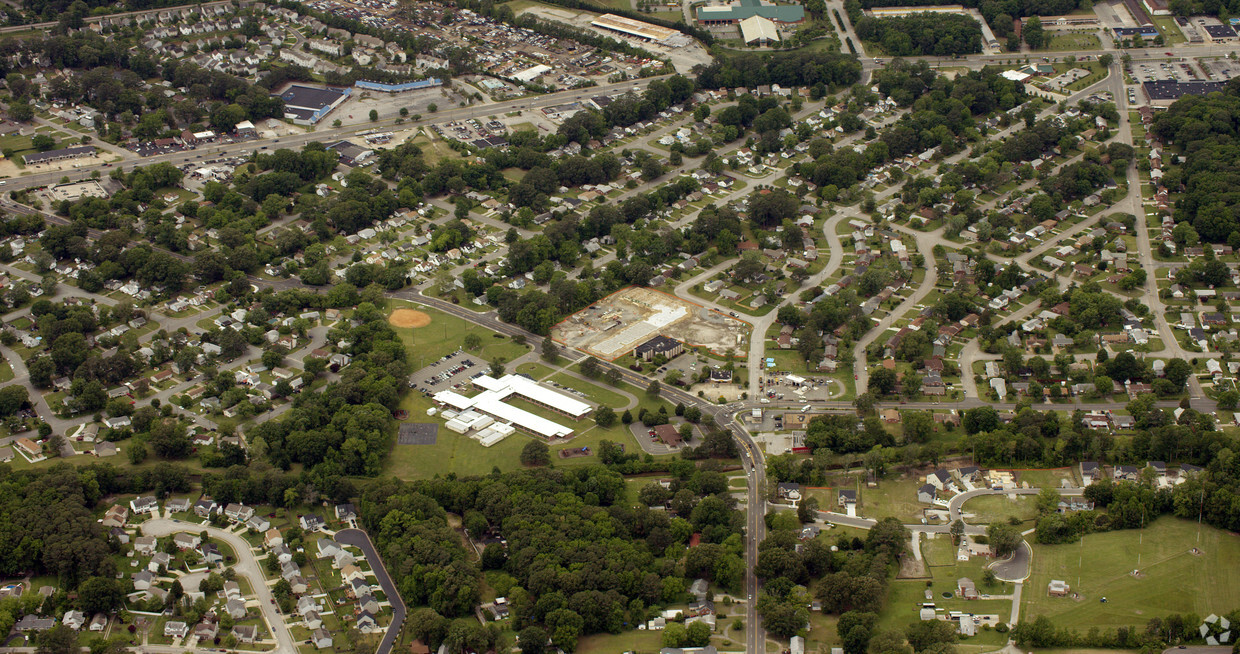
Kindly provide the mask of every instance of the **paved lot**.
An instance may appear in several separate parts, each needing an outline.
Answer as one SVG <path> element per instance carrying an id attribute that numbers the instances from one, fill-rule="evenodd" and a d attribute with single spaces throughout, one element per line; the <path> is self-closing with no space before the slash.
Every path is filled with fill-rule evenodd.
<path id="1" fill-rule="evenodd" d="M 442 391 L 461 388 L 468 384 L 471 379 L 485 373 L 490 366 L 486 363 L 458 350 L 415 372 L 410 378 L 410 387 L 431 394 Z"/>

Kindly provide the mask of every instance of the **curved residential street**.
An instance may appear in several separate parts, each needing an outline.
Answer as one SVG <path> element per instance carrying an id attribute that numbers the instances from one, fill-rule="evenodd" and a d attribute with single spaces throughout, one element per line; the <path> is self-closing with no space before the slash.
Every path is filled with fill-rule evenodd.
<path id="1" fill-rule="evenodd" d="M 141 524 L 140 528 L 143 535 L 161 537 L 183 532 L 196 534 L 206 531 L 210 537 L 227 543 L 236 553 L 237 560 L 233 567 L 237 573 L 247 578 L 257 598 L 269 631 L 278 643 L 273 652 L 279 654 L 296 654 L 297 650 L 292 635 L 277 608 L 261 567 L 249 543 L 239 536 L 229 531 L 206 525 L 156 517 Z M 168 648 L 173 651 L 183 651 L 176 648 Z"/>

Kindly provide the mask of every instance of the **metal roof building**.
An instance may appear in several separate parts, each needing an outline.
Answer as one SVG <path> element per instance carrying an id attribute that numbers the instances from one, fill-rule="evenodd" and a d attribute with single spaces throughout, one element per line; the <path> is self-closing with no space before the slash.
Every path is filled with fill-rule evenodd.
<path id="1" fill-rule="evenodd" d="M 803 5 L 777 5 L 764 3 L 759 0 L 738 0 L 733 3 L 721 6 L 701 6 L 696 9 L 696 17 L 699 23 L 706 24 L 733 24 L 754 16 L 759 16 L 778 23 L 793 24 L 802 22 L 805 17 L 805 11 Z"/>
<path id="2" fill-rule="evenodd" d="M 742 38 L 747 45 L 755 44 L 764 45 L 780 41 L 780 37 L 774 22 L 768 19 L 755 15 L 740 21 L 740 26 Z"/>

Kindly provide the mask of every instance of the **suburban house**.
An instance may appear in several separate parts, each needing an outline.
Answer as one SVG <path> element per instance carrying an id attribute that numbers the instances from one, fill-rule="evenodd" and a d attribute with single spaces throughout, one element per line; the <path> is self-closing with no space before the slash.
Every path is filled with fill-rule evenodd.
<path id="1" fill-rule="evenodd" d="M 225 514 L 231 521 L 244 523 L 254 515 L 254 509 L 241 504 L 230 503 L 225 508 Z"/>
<path id="2" fill-rule="evenodd" d="M 1048 595 L 1054 597 L 1065 597 L 1069 595 L 1070 591 L 1070 586 L 1065 582 L 1061 580 L 1051 580 L 1048 585 Z"/>
<path id="3" fill-rule="evenodd" d="M 1100 468 L 1097 462 L 1087 461 L 1080 463 L 1080 470 L 1082 481 L 1082 485 L 1087 486 L 1093 484 L 1102 477 Z"/>
<path id="4" fill-rule="evenodd" d="M 937 489 L 931 484 L 925 484 L 918 489 L 918 501 L 921 503 L 932 504 L 934 501 Z"/>
<path id="5" fill-rule="evenodd" d="M 978 599 L 980 597 L 974 583 L 970 578 L 963 577 L 958 580 L 957 587 L 959 597 L 968 600 Z"/>
<path id="6" fill-rule="evenodd" d="M 299 522 L 303 530 L 309 532 L 315 532 L 320 530 L 325 526 L 325 522 L 320 516 L 313 514 L 308 514 L 300 517 Z"/>
<path id="7" fill-rule="evenodd" d="M 230 633 L 236 638 L 238 642 L 245 643 L 253 643 L 257 638 L 257 625 L 235 625 Z"/>
<path id="8" fill-rule="evenodd" d="M 951 482 L 951 475 L 944 469 L 939 469 L 929 474 L 926 479 L 927 483 L 933 486 L 938 490 L 945 490 Z"/>
<path id="9" fill-rule="evenodd" d="M 845 511 L 848 516 L 856 516 L 857 492 L 855 489 L 840 489 L 838 492 L 838 503 Z"/>
<path id="10" fill-rule="evenodd" d="M 779 483 L 777 486 L 777 495 L 780 499 L 784 499 L 795 502 L 801 500 L 801 488 L 800 484 L 790 483 Z"/>
<path id="11" fill-rule="evenodd" d="M 264 533 L 264 546 L 270 549 L 283 544 L 283 541 L 281 533 L 278 529 L 272 528 Z"/>
<path id="12" fill-rule="evenodd" d="M 185 622 L 179 621 L 170 621 L 165 623 L 164 628 L 164 636 L 174 638 L 185 638 L 189 632 L 189 627 Z"/>
<path id="13" fill-rule="evenodd" d="M 152 513 L 158 511 L 158 503 L 155 497 L 151 496 L 145 496 L 136 498 L 130 501 L 130 509 L 136 514 Z"/>
<path id="14" fill-rule="evenodd" d="M 106 527 L 124 527 L 128 519 L 129 510 L 122 505 L 112 505 L 105 514 L 101 524 Z"/>

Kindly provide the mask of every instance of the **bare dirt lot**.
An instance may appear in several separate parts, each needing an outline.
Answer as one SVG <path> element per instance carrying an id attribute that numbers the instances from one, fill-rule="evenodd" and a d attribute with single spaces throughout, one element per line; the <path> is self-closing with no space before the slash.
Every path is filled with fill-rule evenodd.
<path id="1" fill-rule="evenodd" d="M 431 321 L 429 315 L 421 311 L 410 309 L 397 309 L 389 316 L 389 322 L 394 326 L 404 328 L 419 328 L 429 325 Z"/>
<path id="2" fill-rule="evenodd" d="M 730 350 L 743 351 L 750 329 L 749 324 L 676 297 L 646 288 L 630 287 L 613 294 L 571 316 L 552 329 L 552 338 L 569 346 L 609 360 L 620 357 L 657 335 L 667 336 L 691 346 L 704 346 L 719 354 Z"/>

